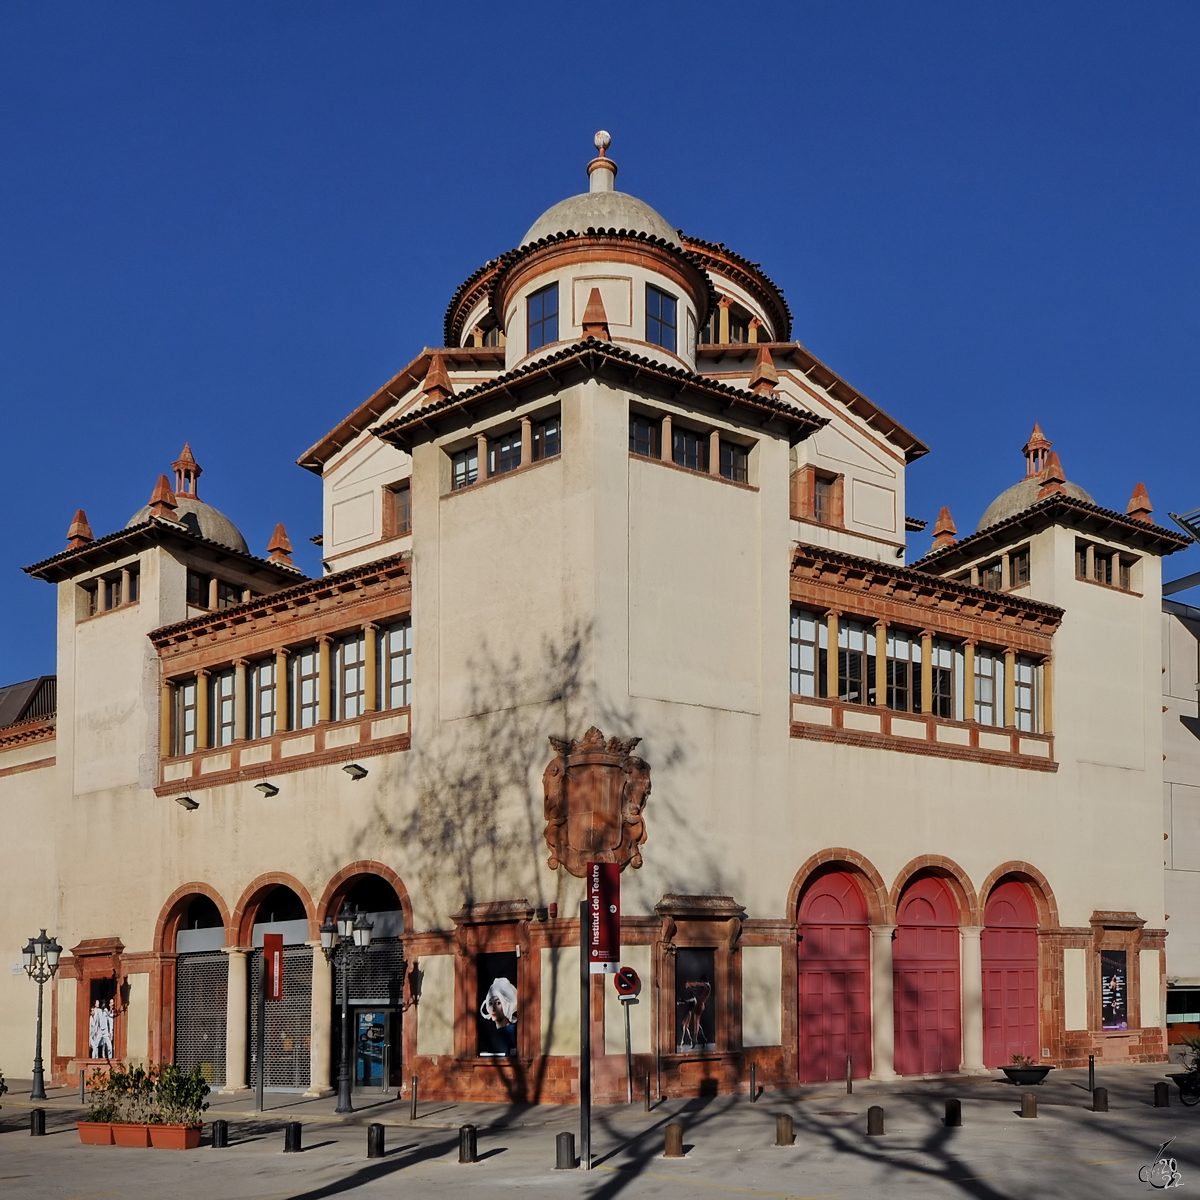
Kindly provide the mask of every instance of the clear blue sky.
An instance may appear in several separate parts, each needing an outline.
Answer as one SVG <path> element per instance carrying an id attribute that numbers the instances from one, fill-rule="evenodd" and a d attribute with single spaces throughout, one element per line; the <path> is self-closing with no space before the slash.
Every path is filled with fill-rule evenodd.
<path id="1" fill-rule="evenodd" d="M 203 3 L 6 0 L 0 6 L 0 498 L 7 534 L 0 542 L 0 684 L 54 670 L 54 589 L 23 577 L 19 567 L 60 551 L 74 509 L 85 507 L 97 536 L 123 526 L 188 439 L 205 469 L 200 494 L 236 520 L 257 554 L 283 519 L 310 574 L 318 569 L 319 480 L 294 465 L 295 457 L 427 344 L 440 345 L 443 309 L 457 284 L 485 260 L 513 246 L 542 209 L 583 187 L 594 129 L 610 129 L 622 187 L 654 205 L 675 225 L 759 260 L 789 297 L 797 338 L 934 448 L 909 474 L 908 513 L 930 519 L 947 503 L 964 530 L 1022 469 L 1019 449 L 1036 418 L 1056 444 L 1070 478 L 1122 511 L 1137 479 L 1146 481 L 1159 518 L 1200 505 L 1197 377 L 1200 4 L 954 3 L 490 5 L 269 0 Z M 1169 576 L 1200 568 L 1200 549 L 1169 561 Z"/>

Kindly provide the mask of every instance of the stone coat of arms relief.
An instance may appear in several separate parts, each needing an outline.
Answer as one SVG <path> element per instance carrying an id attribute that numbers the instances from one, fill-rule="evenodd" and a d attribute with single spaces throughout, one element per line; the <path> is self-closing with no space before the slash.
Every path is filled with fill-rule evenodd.
<path id="1" fill-rule="evenodd" d="M 549 737 L 556 755 L 543 773 L 546 842 L 550 850 L 548 862 L 552 870 L 561 865 L 573 876 L 583 877 L 588 862 L 607 862 L 638 868 L 643 864 L 639 848 L 647 837 L 643 813 L 651 788 L 649 763 L 631 753 L 641 738 L 607 738 L 594 725 L 578 740 Z"/>

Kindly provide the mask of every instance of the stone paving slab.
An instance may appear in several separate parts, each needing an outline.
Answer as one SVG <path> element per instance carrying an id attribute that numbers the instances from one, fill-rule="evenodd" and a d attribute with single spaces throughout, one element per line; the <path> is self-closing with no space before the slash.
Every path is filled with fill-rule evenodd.
<path id="1" fill-rule="evenodd" d="M 430 1120 L 407 1121 L 407 1109 L 388 1118 L 386 1158 L 367 1160 L 365 1125 L 378 1111 L 336 1122 L 313 1111 L 304 1125 L 304 1153 L 283 1155 L 282 1124 L 291 1111 L 228 1118 L 232 1144 L 226 1150 L 162 1151 L 80 1146 L 72 1122 L 77 1112 L 59 1096 L 46 1105 L 49 1136 L 35 1139 L 28 1134 L 27 1095 L 6 1096 L 0 1116 L 0 1195 L 32 1200 L 93 1200 L 102 1197 L 209 1198 L 224 1200 L 323 1200 L 327 1197 L 456 1197 L 522 1188 L 589 1200 L 739 1196 L 830 1198 L 961 1196 L 987 1200 L 1086 1196 L 1090 1200 L 1155 1194 L 1137 1172 L 1171 1136 L 1185 1187 L 1200 1188 L 1200 1108 L 1181 1108 L 1173 1089 L 1170 1109 L 1152 1108 L 1152 1086 L 1170 1067 L 1104 1068 L 1097 1081 L 1110 1089 L 1110 1113 L 1091 1113 L 1085 1071 L 1058 1071 L 1039 1089 L 1039 1119 L 1019 1118 L 1021 1090 L 989 1077 L 857 1085 L 853 1096 L 837 1085 L 807 1087 L 792 1094 L 766 1093 L 753 1105 L 747 1096 L 664 1101 L 650 1113 L 614 1105 L 596 1109 L 592 1133 L 596 1164 L 592 1171 L 553 1171 L 556 1132 L 577 1129 L 578 1108 L 429 1104 Z M 480 1163 L 458 1165 L 457 1123 L 478 1124 Z M 664 1127 L 673 1120 L 684 1126 L 685 1158 L 662 1159 Z M 796 1145 L 774 1147 L 775 1117 L 784 1111 L 793 1116 Z M 886 1135 L 866 1138 L 866 1109 L 874 1103 L 886 1109 Z M 941 1120 L 948 1095 L 962 1100 L 963 1128 L 948 1129 Z"/>

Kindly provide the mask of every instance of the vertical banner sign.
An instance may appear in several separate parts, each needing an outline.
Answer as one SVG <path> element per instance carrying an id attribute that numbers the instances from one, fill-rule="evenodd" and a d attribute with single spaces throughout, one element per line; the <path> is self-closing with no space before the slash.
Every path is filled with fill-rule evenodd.
<path id="1" fill-rule="evenodd" d="M 591 974 L 617 973 L 620 963 L 620 865 L 615 863 L 588 863 L 586 876 L 589 917 L 588 958 Z"/>
<path id="2" fill-rule="evenodd" d="M 283 934 L 264 934 L 263 943 L 264 963 L 266 983 L 266 999 L 278 1001 L 283 1000 L 283 973 L 284 969 Z"/>

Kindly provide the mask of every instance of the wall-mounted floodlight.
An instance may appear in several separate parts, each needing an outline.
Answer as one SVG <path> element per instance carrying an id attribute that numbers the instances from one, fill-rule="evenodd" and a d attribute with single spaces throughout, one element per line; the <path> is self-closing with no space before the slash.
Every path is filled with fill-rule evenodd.
<path id="1" fill-rule="evenodd" d="M 261 792 L 264 796 L 269 798 L 277 795 L 279 791 L 278 787 L 268 782 L 264 781 L 254 785 L 255 789 Z"/>
<path id="2" fill-rule="evenodd" d="M 368 775 L 368 769 L 354 762 L 343 767 L 343 771 L 349 775 L 353 781 L 357 781 L 362 779 Z"/>
<path id="3" fill-rule="evenodd" d="M 189 796 L 178 796 L 174 798 L 175 802 L 187 810 L 194 810 L 199 807 L 199 803 Z"/>

